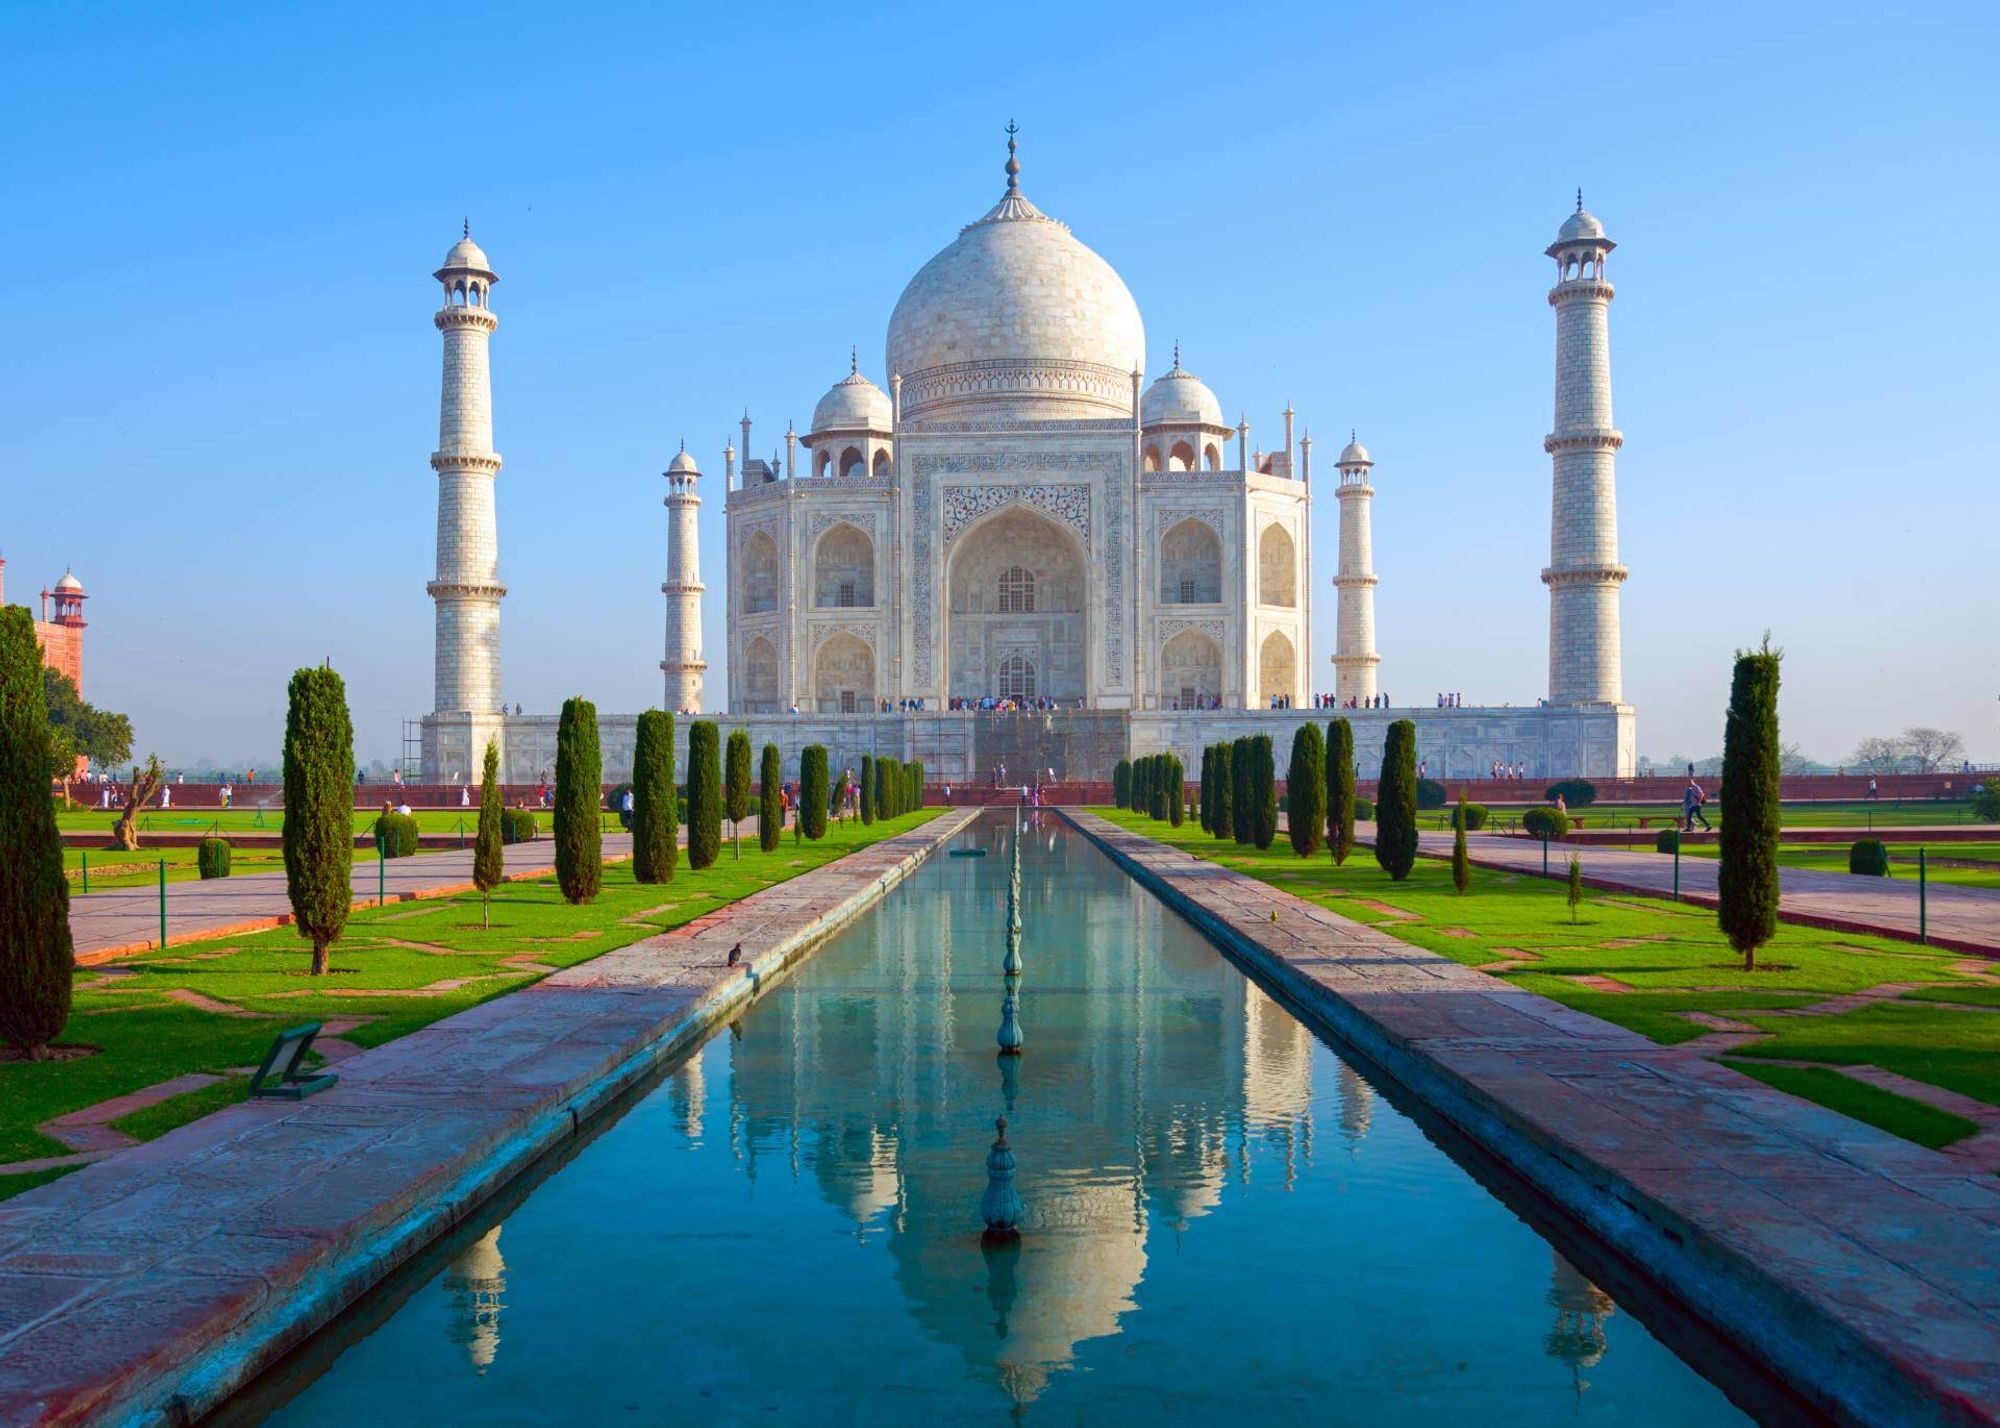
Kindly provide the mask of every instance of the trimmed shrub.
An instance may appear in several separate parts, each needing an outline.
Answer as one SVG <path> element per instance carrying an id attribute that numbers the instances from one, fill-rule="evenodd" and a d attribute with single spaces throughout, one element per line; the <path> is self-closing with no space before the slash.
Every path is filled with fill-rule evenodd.
<path id="1" fill-rule="evenodd" d="M 1360 821 L 1374 821 L 1376 814 L 1376 807 L 1374 801 L 1364 798 L 1356 797 L 1354 801 L 1355 818 Z"/>
<path id="2" fill-rule="evenodd" d="M 607 790 L 603 799 L 603 810 L 617 814 L 622 829 L 629 831 L 633 830 L 635 812 L 626 810 L 624 800 L 626 794 L 633 792 L 635 785 L 630 782 L 615 784 Z"/>
<path id="3" fill-rule="evenodd" d="M 1444 785 L 1440 781 L 1427 778 L 1416 780 L 1415 797 L 1415 809 L 1433 811 L 1446 807 L 1449 801 L 1449 795 Z"/>
<path id="4" fill-rule="evenodd" d="M 1679 850 L 1681 835 L 1679 828 L 1668 827 L 1658 831 L 1655 840 L 1656 851 L 1665 854 L 1673 854 Z"/>
<path id="5" fill-rule="evenodd" d="M 1113 781 L 1113 797 L 1115 806 L 1121 808 L 1129 808 L 1131 793 L 1132 765 L 1130 761 L 1121 759 L 1114 768 Z"/>
<path id="6" fill-rule="evenodd" d="M 1357 800 L 1355 793 L 1355 766 L 1352 726 L 1346 718 L 1335 718 L 1329 725 L 1325 750 L 1327 798 L 1325 812 L 1328 843 L 1336 865 L 1343 865 L 1354 846 L 1354 826 L 1357 818 L 1373 818 L 1373 804 L 1367 802 L 1368 813 L 1360 812 L 1365 801 Z"/>
<path id="7" fill-rule="evenodd" d="M 1395 882 L 1406 879 L 1414 865 L 1418 843 L 1416 821 L 1418 782 L 1416 775 L 1416 730 L 1413 722 L 1405 719 L 1393 722 L 1388 728 L 1381 774 L 1378 787 L 1375 852 L 1377 862 Z"/>
<path id="8" fill-rule="evenodd" d="M 1864 839 L 1854 842 L 1850 849 L 1849 870 L 1852 874 L 1881 877 L 1889 876 L 1889 856 L 1885 845 L 1882 841 L 1874 839 Z"/>
<path id="9" fill-rule="evenodd" d="M 1213 746 L 1204 745 L 1201 752 L 1198 792 L 1199 806 L 1198 810 L 1199 826 L 1205 831 L 1212 833 L 1212 794 Z"/>
<path id="10" fill-rule="evenodd" d="M 1719 829 L 1718 921 L 1734 949 L 1743 955 L 1745 971 L 1754 969 L 1755 950 L 1775 935 L 1779 897 L 1780 751 L 1777 706 L 1781 655 L 1769 647 L 1768 636 L 1761 650 L 1737 654 L 1726 721 L 1720 796 L 1727 814 Z"/>
<path id="11" fill-rule="evenodd" d="M 403 858 L 417 854 L 420 844 L 420 824 L 415 816 L 391 812 L 377 816 L 372 828 L 372 836 L 383 858 Z"/>
<path id="12" fill-rule="evenodd" d="M 1560 796 L 1568 808 L 1575 809 L 1587 807 L 1595 801 L 1597 791 L 1590 781 L 1579 778 L 1559 780 L 1547 788 L 1545 796 L 1551 804 Z"/>
<path id="13" fill-rule="evenodd" d="M 312 943 L 311 975 L 326 973 L 330 945 L 342 934 L 350 911 L 353 852 L 353 746 L 351 718 L 341 677 L 329 668 L 299 669 L 290 681 L 283 764 L 284 810 L 282 836 L 288 893 L 298 935 Z"/>
<path id="14" fill-rule="evenodd" d="M 911 770 L 911 794 L 906 811 L 921 810 L 925 805 L 926 768 L 921 761 L 915 761 L 909 766 Z"/>
<path id="15" fill-rule="evenodd" d="M 872 825 L 876 817 L 875 784 L 875 771 L 878 761 L 871 755 L 864 755 L 861 761 L 859 777 L 859 793 L 858 804 L 860 821 L 865 826 Z"/>
<path id="16" fill-rule="evenodd" d="M 489 739 L 483 760 L 479 811 L 474 847 L 473 882 L 482 895 L 482 926 L 490 926 L 490 893 L 504 878 L 501 824 L 502 800 L 497 742 Z"/>
<path id="17" fill-rule="evenodd" d="M 1521 816 L 1521 826 L 1528 835 L 1544 842 L 1553 841 L 1567 834 L 1569 827 L 1569 820 L 1565 814 L 1551 807 L 1538 807 L 1527 809 Z"/>
<path id="18" fill-rule="evenodd" d="M 574 906 L 591 901 L 600 890 L 602 875 L 602 829 L 600 815 L 602 772 L 596 706 L 578 695 L 564 701 L 558 725 L 555 801 L 553 815 L 557 880 L 564 899 Z"/>
<path id="19" fill-rule="evenodd" d="M 779 845 L 784 820 L 782 788 L 782 759 L 776 744 L 767 742 L 763 748 L 760 761 L 760 783 L 759 840 L 762 851 L 768 853 L 775 851 Z"/>
<path id="20" fill-rule="evenodd" d="M 823 837 L 826 832 L 829 791 L 828 752 L 823 745 L 814 744 L 804 747 L 801 758 L 800 818 L 805 838 L 816 841 Z"/>
<path id="21" fill-rule="evenodd" d="M 1270 735 L 1257 735 L 1252 739 L 1251 764 L 1251 806 L 1254 811 L 1253 841 L 1258 850 L 1268 849 L 1274 841 L 1277 827 L 1277 804 L 1275 786 L 1275 765 L 1273 743 Z"/>
<path id="22" fill-rule="evenodd" d="M 1256 818 L 1251 762 L 1252 758 L 1251 739 L 1246 735 L 1232 741 L 1230 747 L 1232 828 L 1234 840 L 1239 846 L 1249 846 L 1254 842 Z"/>
<path id="23" fill-rule="evenodd" d="M 1167 816 L 1168 793 L 1163 755 L 1151 755 L 1145 761 L 1146 811 L 1151 818 L 1164 821 Z"/>
<path id="24" fill-rule="evenodd" d="M 199 876 L 202 880 L 225 878 L 231 874 L 231 845 L 224 839 L 216 837 L 202 839 L 197 848 L 197 865 Z"/>
<path id="25" fill-rule="evenodd" d="M 1584 897 L 1584 887 L 1580 858 L 1572 853 L 1568 863 L 1566 881 L 1566 898 L 1573 922 L 1577 921 L 1577 910 Z"/>
<path id="26" fill-rule="evenodd" d="M 719 852 L 724 801 L 720 760 L 720 733 L 715 721 L 700 720 L 690 724 L 688 754 L 688 861 L 691 870 L 703 870 L 713 865 Z"/>
<path id="27" fill-rule="evenodd" d="M 678 860 L 678 792 L 675 782 L 674 716 L 659 710 L 649 710 L 638 716 L 634 756 L 633 867 L 635 881 L 646 885 L 672 881 Z"/>
<path id="28" fill-rule="evenodd" d="M 538 836 L 538 823 L 534 813 L 526 809 L 503 809 L 501 824 L 503 844 L 512 844 L 530 842 Z"/>
<path id="29" fill-rule="evenodd" d="M 1450 815 L 1450 826 L 1455 829 L 1478 832 L 1489 821 L 1490 811 L 1486 805 L 1466 802 L 1461 792 L 1458 803 L 1453 806 Z"/>
<path id="30" fill-rule="evenodd" d="M 725 813 L 732 825 L 732 837 L 737 845 L 737 854 L 740 858 L 740 822 L 749 815 L 752 780 L 752 749 L 748 731 L 741 729 L 731 730 L 726 740 L 725 777 Z"/>
<path id="31" fill-rule="evenodd" d="M 1312 856 L 1322 848 L 1326 830 L 1325 801 L 1327 790 L 1324 739 L 1316 723 L 1306 722 L 1295 731 L 1288 768 L 1287 799 L 1288 837 L 1298 856 Z"/>
<path id="32" fill-rule="evenodd" d="M 48 1044 L 61 1034 L 69 1018 L 72 996 L 73 942 L 68 919 L 69 893 L 54 803 L 49 796 L 53 756 L 41 654 L 27 608 L 0 606 L 0 1038 L 34 1062 L 46 1059 Z M 26 1088 L 17 1084 L 11 1094 L 23 1094 Z"/>
<path id="33" fill-rule="evenodd" d="M 1210 796 L 1214 806 L 1211 815 L 1211 832 L 1219 839 L 1234 839 L 1234 813 L 1233 744 L 1219 743 L 1212 747 L 1214 766 Z"/>
<path id="34" fill-rule="evenodd" d="M 1455 831 L 1451 861 L 1452 880 L 1457 891 L 1462 894 L 1468 890 L 1471 873 L 1466 838 L 1467 826 L 1473 826 L 1469 811 L 1476 805 L 1468 805 L 1461 789 L 1458 802 L 1453 810 L 1452 824 Z"/>
<path id="35" fill-rule="evenodd" d="M 884 819 L 893 817 L 893 797 L 888 760 L 878 757 L 873 762 L 873 796 L 876 815 Z"/>
<path id="36" fill-rule="evenodd" d="M 1168 760 L 1168 818 L 1171 827 L 1183 826 L 1187 804 L 1186 781 L 1183 766 L 1177 755 L 1169 755 Z"/>

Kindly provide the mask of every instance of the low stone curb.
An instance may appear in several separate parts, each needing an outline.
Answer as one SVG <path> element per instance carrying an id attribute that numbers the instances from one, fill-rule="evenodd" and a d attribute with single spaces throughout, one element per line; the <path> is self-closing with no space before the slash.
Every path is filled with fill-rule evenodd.
<path id="1" fill-rule="evenodd" d="M 301 1103 L 251 1102 L 229 1108 L 0 1204 L 0 1423 L 178 1425 L 202 1418 L 443 1234 L 617 1098 L 754 1000 L 819 942 L 863 912 L 977 815 L 957 811 L 764 890 L 673 931 L 626 946 L 343 1061 L 339 1086 Z M 723 954 L 740 942 L 744 957 L 732 968 Z"/>
<path id="2" fill-rule="evenodd" d="M 1724 1066 L 1696 1060 L 1369 928 L 1217 863 L 1161 845 L 1085 812 L 1063 815 L 1220 947 L 1268 977 L 1326 1031 L 1362 1052 L 1712 1327 L 1764 1364 L 1819 1411 L 1843 1423 L 1957 1425 L 2000 1422 L 2000 1185 L 1940 1155 L 1771 1089 Z"/>

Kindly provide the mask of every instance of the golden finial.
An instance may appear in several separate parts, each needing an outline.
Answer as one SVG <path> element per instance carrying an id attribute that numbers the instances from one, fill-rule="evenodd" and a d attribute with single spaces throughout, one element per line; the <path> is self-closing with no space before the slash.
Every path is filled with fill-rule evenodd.
<path id="1" fill-rule="evenodd" d="M 1011 118 L 1007 128 L 1009 157 L 1005 167 L 1008 195 L 1018 194 L 1018 176 L 1021 171 L 1021 165 L 1018 160 L 1016 137 L 1019 128 Z"/>

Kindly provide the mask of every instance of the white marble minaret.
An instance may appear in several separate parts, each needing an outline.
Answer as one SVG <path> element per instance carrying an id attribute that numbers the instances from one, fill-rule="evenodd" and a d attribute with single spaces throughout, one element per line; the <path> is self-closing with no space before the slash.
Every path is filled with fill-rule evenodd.
<path id="1" fill-rule="evenodd" d="M 1375 647 L 1374 593 L 1378 581 L 1372 566 L 1372 487 L 1369 481 L 1372 457 L 1357 439 L 1351 439 L 1338 458 L 1339 564 L 1333 583 L 1337 591 L 1336 686 L 1336 701 L 1344 706 L 1351 699 L 1366 701 L 1376 696 L 1379 656 Z"/>
<path id="2" fill-rule="evenodd" d="M 1576 210 L 1562 225 L 1556 241 L 1544 251 L 1558 263 L 1558 281 L 1547 296 L 1557 315 L 1555 426 L 1543 445 L 1553 459 L 1552 558 L 1542 577 L 1551 595 L 1549 700 L 1556 705 L 1623 703 L 1619 591 L 1628 571 L 1618 561 L 1614 460 L 1624 438 L 1613 424 L 1608 337 L 1608 306 L 1615 291 L 1604 275 L 1604 259 L 1614 246 L 1599 222 L 1583 209 L 1580 190 Z"/>
<path id="3" fill-rule="evenodd" d="M 661 667 L 665 675 L 665 707 L 678 713 L 701 713 L 703 676 L 707 664 L 701 659 L 701 598 L 705 588 L 699 576 L 697 518 L 701 502 L 695 491 L 700 472 L 683 445 L 664 473 L 671 489 L 664 502 L 669 512 L 668 576 L 661 588 L 667 599 L 665 652 Z"/>
<path id="4" fill-rule="evenodd" d="M 444 340 L 439 445 L 429 462 L 438 475 L 436 577 L 426 587 L 436 605 L 434 711 L 439 715 L 468 714 L 495 721 L 501 712 L 500 603 L 506 592 L 498 580 L 495 481 L 502 459 L 493 449 L 489 339 L 498 323 L 490 308 L 491 285 L 498 280 L 482 250 L 469 239 L 469 227 L 434 276 L 443 284 L 444 303 L 433 319 Z M 484 738 L 475 737 L 474 750 L 483 749 Z"/>

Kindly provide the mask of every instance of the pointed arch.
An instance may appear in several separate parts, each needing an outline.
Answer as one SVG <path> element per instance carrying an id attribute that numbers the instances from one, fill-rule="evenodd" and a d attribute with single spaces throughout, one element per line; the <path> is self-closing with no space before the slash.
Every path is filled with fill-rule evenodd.
<path id="1" fill-rule="evenodd" d="M 759 634 L 750 641 L 744 651 L 743 710 L 749 713 L 777 713 L 779 703 L 778 654 L 771 640 Z"/>
<path id="2" fill-rule="evenodd" d="M 739 591 L 742 610 L 746 615 L 774 611 L 778 605 L 781 572 L 776 543 L 768 533 L 758 530 L 746 538 L 740 548 L 740 562 Z"/>
<path id="3" fill-rule="evenodd" d="M 1191 444 L 1184 439 L 1175 442 L 1169 453 L 1168 466 L 1169 471 L 1186 471 L 1194 469 L 1196 460 L 1194 450 Z"/>
<path id="4" fill-rule="evenodd" d="M 875 604 L 874 585 L 875 558 L 873 539 L 853 523 L 843 521 L 832 526 L 819 537 L 814 549 L 814 605 L 819 608 L 870 608 Z"/>
<path id="5" fill-rule="evenodd" d="M 1158 600 L 1163 605 L 1207 603 L 1218 603 L 1222 600 L 1221 581 L 1222 552 L 1219 535 L 1207 522 L 1190 516 L 1178 522 L 1162 536 L 1158 556 L 1160 584 Z"/>
<path id="6" fill-rule="evenodd" d="M 1259 706 L 1267 705 L 1276 696 L 1292 696 L 1295 692 L 1297 666 L 1295 646 L 1283 631 L 1272 631 L 1265 639 L 1259 650 Z"/>
<path id="7" fill-rule="evenodd" d="M 1220 646 L 1212 636 L 1190 628 L 1175 635 L 1162 646 L 1157 664 L 1159 683 L 1158 695 L 1161 707 L 1171 709 L 1213 708 L 1219 705 L 1221 691 L 1222 659 Z"/>
<path id="8" fill-rule="evenodd" d="M 814 655 L 814 703 L 819 713 L 857 713 L 874 712 L 876 697 L 875 655 L 872 649 L 855 635 L 844 631 L 828 638 Z"/>
<path id="9" fill-rule="evenodd" d="M 1258 577 L 1258 598 L 1260 604 L 1292 608 L 1297 605 L 1296 570 L 1296 548 L 1290 533 L 1281 525 L 1274 522 L 1265 527 L 1259 539 Z"/>

